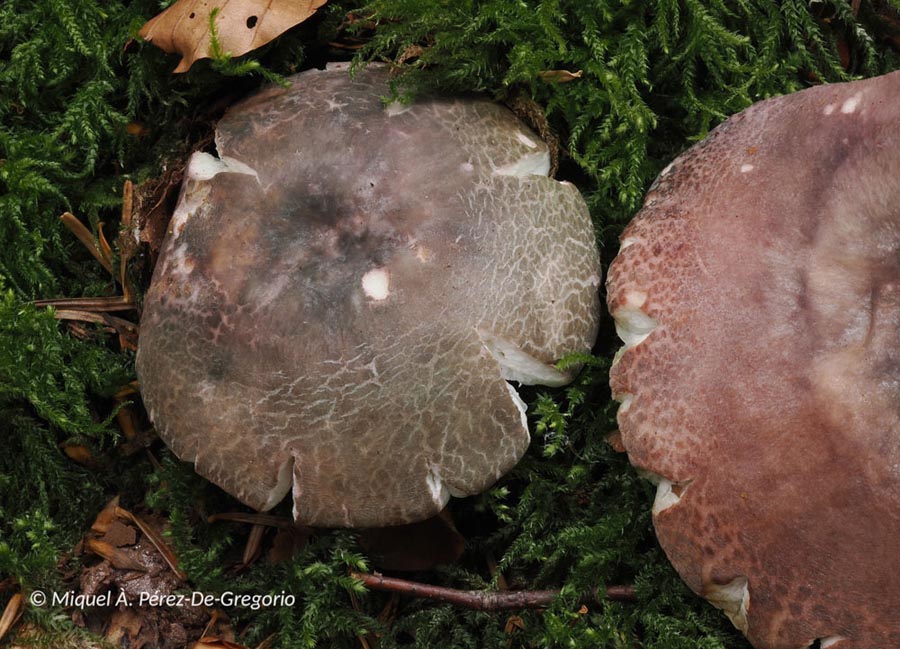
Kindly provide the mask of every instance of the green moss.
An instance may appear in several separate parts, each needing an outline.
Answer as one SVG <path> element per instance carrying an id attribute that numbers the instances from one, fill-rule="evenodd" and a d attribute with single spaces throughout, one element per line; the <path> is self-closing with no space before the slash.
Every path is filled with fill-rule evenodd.
<path id="1" fill-rule="evenodd" d="M 0 6 L 0 230 L 0 530 L 0 578 L 11 575 L 26 589 L 59 584 L 58 558 L 70 550 L 106 498 L 120 492 L 130 508 L 155 507 L 171 521 L 171 540 L 193 586 L 208 592 L 292 592 L 298 606 L 259 611 L 232 610 L 237 625 L 249 625 L 248 645 L 275 632 L 284 647 L 359 647 L 358 634 L 379 635 L 378 647 L 583 647 L 747 647 L 722 616 L 688 592 L 668 565 L 653 538 L 649 513 L 652 491 L 603 440 L 615 425 L 605 377 L 616 339 L 607 322 L 596 351 L 574 387 L 527 393 L 536 440 L 524 461 L 487 494 L 453 503 L 453 514 L 469 545 L 460 563 L 420 576 L 425 581 L 464 588 L 496 588 L 485 557 L 495 557 L 512 588 L 563 588 L 563 595 L 547 612 L 526 611 L 505 631 L 510 615 L 467 611 L 406 598 L 389 624 L 377 619 L 389 597 L 362 591 L 347 570 L 372 565 L 347 532 L 319 532 L 295 560 L 273 566 L 261 562 L 239 576 L 226 569 L 239 558 L 247 530 L 232 523 L 208 524 L 205 515 L 239 506 L 160 448 L 164 468 L 158 473 L 140 456 L 119 457 L 112 395 L 133 377 L 133 358 L 109 335 L 89 324 L 87 338 L 77 338 L 51 314 L 28 304 L 36 298 L 116 295 L 116 283 L 58 223 L 59 214 L 69 209 L 95 229 L 102 220 L 113 239 L 123 181 L 156 177 L 168 159 L 182 159 L 207 134 L 226 99 L 335 55 L 327 46 L 354 2 L 333 1 L 313 20 L 246 58 L 199 61 L 186 75 L 170 75 L 177 59 L 131 39 L 159 3 L 75 0 L 8 0 Z M 394 58 L 415 44 L 423 50 L 400 68 L 395 90 L 406 97 L 422 91 L 481 92 L 505 101 L 533 101 L 563 145 L 560 175 L 577 183 L 587 195 L 606 262 L 611 258 L 614 239 L 660 168 L 721 120 L 757 100 L 822 81 L 877 74 L 898 67 L 898 56 L 885 45 L 885 28 L 870 2 L 862 2 L 858 17 L 840 0 L 788 0 L 609 2 L 597 0 L 372 0 L 353 25 L 367 41 L 359 59 Z M 635 582 L 640 602 L 579 606 L 583 594 L 600 585 Z M 69 461 L 59 448 L 64 441 L 87 445 L 98 461 L 90 470 Z M 567 83 L 546 82 L 539 73 L 551 70 L 583 71 L 581 77 Z M 31 609 L 28 618 L 56 632 L 61 618 Z M 135 258 L 136 278 L 146 280 L 147 258 Z M 848 70 L 842 66 L 838 43 L 846 44 Z M 128 123 L 141 124 L 141 136 L 128 135 Z"/>

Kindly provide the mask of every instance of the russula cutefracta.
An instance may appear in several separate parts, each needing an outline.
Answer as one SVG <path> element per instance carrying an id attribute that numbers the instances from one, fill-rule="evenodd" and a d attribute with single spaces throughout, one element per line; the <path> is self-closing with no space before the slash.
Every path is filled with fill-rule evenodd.
<path id="1" fill-rule="evenodd" d="M 162 438 L 181 458 L 195 463 L 197 471 L 253 508 L 268 510 L 292 490 L 295 519 L 309 525 L 365 527 L 404 523 L 436 515 L 451 497 L 483 491 L 516 463 L 530 442 L 524 404 L 508 381 L 561 386 L 572 378 L 552 365 L 566 353 L 589 351 L 597 333 L 599 258 L 586 206 L 575 186 L 548 178 L 548 148 L 506 109 L 487 100 L 429 100 L 410 105 L 382 104 L 388 92 L 386 67 L 371 66 L 351 78 L 341 66 L 295 75 L 290 88 L 269 88 L 233 107 L 217 126 L 216 156 L 194 153 L 145 302 L 137 364 L 143 398 Z"/>
<path id="2" fill-rule="evenodd" d="M 818 87 L 762 102 L 729 119 L 664 170 L 650 190 L 643 208 L 622 235 L 622 248 L 608 275 L 608 304 L 625 344 L 610 374 L 623 441 L 632 462 L 659 481 L 652 515 L 662 547 L 689 586 L 724 611 L 759 649 L 886 649 L 900 644 L 900 72 L 870 80 Z"/>

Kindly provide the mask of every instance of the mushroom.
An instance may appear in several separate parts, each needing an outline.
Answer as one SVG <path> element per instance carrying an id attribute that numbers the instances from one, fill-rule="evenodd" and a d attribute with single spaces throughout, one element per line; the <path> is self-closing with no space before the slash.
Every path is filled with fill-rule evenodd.
<path id="1" fill-rule="evenodd" d="M 622 438 L 631 462 L 658 482 L 652 517 L 661 546 L 690 588 L 723 610 L 757 648 L 886 649 L 900 644 L 900 254 L 900 72 L 871 80 L 817 87 L 761 102 L 728 120 L 666 168 L 653 185 L 640 212 L 624 232 L 607 280 L 609 307 L 624 344 L 610 375 Z"/>
<path id="2" fill-rule="evenodd" d="M 559 386 L 573 377 L 553 364 L 569 352 L 588 352 L 595 338 L 599 314 L 599 258 L 586 205 L 574 185 L 549 178 L 549 149 L 505 108 L 484 99 L 432 99 L 409 105 L 384 104 L 380 97 L 389 94 L 387 67 L 370 66 L 351 79 L 344 66 L 293 76 L 291 88 L 271 87 L 233 107 L 217 125 L 217 157 L 200 151 L 190 158 L 182 191 L 144 304 L 137 368 L 147 409 L 163 440 L 197 471 L 251 507 L 267 511 L 292 490 L 295 520 L 309 525 L 366 527 L 407 523 L 439 513 L 450 497 L 476 494 L 486 489 L 517 462 L 530 442 L 524 404 L 510 382 Z"/>

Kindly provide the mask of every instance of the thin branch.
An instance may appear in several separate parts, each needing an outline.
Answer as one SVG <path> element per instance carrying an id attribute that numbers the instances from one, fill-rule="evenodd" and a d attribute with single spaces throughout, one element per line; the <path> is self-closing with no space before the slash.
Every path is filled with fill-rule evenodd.
<path id="1" fill-rule="evenodd" d="M 496 611 L 518 609 L 546 608 L 559 596 L 560 590 L 500 591 L 461 590 L 431 585 L 375 574 L 362 573 L 353 571 L 351 576 L 362 581 L 365 586 L 371 589 L 404 594 L 448 603 L 464 608 L 483 611 Z M 636 600 L 635 587 L 628 585 L 606 587 L 605 592 L 593 592 L 591 599 L 596 601 L 609 600 L 632 602 Z"/>

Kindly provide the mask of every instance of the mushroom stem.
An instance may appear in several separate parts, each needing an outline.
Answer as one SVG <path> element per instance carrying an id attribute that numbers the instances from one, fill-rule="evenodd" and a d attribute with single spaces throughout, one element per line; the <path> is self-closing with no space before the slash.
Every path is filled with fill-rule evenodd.
<path id="1" fill-rule="evenodd" d="M 482 611 L 496 611 L 516 609 L 535 609 L 548 607 L 559 594 L 559 590 L 504 591 L 495 592 L 456 589 L 437 586 L 375 574 L 362 573 L 353 571 L 351 576 L 362 581 L 365 586 L 371 589 L 404 594 L 449 603 L 459 607 Z M 615 585 L 600 589 L 595 589 L 584 599 L 594 602 L 609 600 L 629 602 L 636 601 L 636 594 L 633 585 Z"/>

